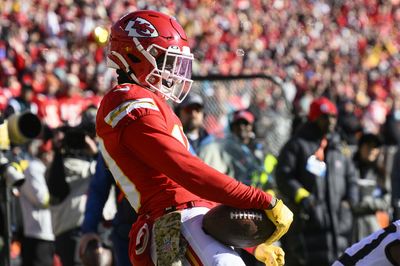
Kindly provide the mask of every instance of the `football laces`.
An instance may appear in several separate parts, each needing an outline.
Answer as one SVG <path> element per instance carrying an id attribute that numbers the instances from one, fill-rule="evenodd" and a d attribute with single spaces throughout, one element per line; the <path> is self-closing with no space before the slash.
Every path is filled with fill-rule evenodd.
<path id="1" fill-rule="evenodd" d="M 242 219 L 259 220 L 261 221 L 263 218 L 262 214 L 251 211 L 243 211 L 237 210 L 239 211 L 231 211 L 230 214 L 230 219 L 238 220 Z"/>

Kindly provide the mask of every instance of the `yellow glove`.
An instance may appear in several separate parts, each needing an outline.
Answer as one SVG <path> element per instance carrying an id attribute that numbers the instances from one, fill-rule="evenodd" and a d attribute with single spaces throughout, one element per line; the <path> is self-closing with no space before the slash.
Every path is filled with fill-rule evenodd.
<path id="1" fill-rule="evenodd" d="M 267 239 L 265 243 L 266 245 L 270 245 L 275 242 L 279 240 L 288 230 L 293 220 L 293 214 L 287 206 L 283 204 L 282 200 L 277 200 L 276 204 L 273 208 L 269 210 L 265 210 L 265 212 L 268 218 L 275 224 L 276 228 L 275 232 Z"/>
<path id="2" fill-rule="evenodd" d="M 271 245 L 267 245 L 264 243 L 257 246 L 254 252 L 254 255 L 256 259 L 270 266 L 283 266 L 285 262 L 284 257 L 285 253 L 284 252 L 280 247 Z"/>

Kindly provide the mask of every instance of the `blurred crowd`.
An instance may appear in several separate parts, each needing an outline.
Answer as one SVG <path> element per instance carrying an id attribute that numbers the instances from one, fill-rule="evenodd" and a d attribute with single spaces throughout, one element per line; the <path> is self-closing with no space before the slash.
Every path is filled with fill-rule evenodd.
<path id="1" fill-rule="evenodd" d="M 76 125 L 79 121 L 79 113 L 91 104 L 97 105 L 102 95 L 114 81 L 114 75 L 106 69 L 105 59 L 106 41 L 110 24 L 125 13 L 139 9 L 155 9 L 174 15 L 184 27 L 195 55 L 194 74 L 204 76 L 211 74 L 229 75 L 262 73 L 278 77 L 295 85 L 293 104 L 299 112 L 305 112 L 313 96 L 325 93 L 342 105 L 351 101 L 354 105 L 354 113 L 364 120 L 363 126 L 369 131 L 377 132 L 385 120 L 385 115 L 395 107 L 400 89 L 399 73 L 400 59 L 398 55 L 399 39 L 400 6 L 398 0 L 384 1 L 373 0 L 339 1 L 239 0 L 231 1 L 197 0 L 175 1 L 101 1 L 89 0 L 75 1 L 69 0 L 48 2 L 39 0 L 29 1 L 5 0 L 0 3 L 0 109 L 4 109 L 9 99 L 20 95 L 22 89 L 27 87 L 33 91 L 33 100 L 38 106 L 38 113 L 50 127 L 57 127 L 65 123 Z"/>
<path id="2" fill-rule="evenodd" d="M 110 25 L 125 13 L 139 9 L 155 9 L 175 16 L 187 33 L 194 56 L 193 74 L 199 76 L 220 75 L 263 74 L 275 77 L 275 83 L 280 84 L 279 89 L 266 88 L 256 82 L 241 83 L 248 90 L 256 90 L 254 99 L 233 86 L 214 85 L 210 94 L 210 84 L 199 89 L 197 108 L 188 109 L 188 113 L 210 108 L 209 102 L 214 100 L 219 107 L 229 105 L 229 109 L 225 110 L 223 127 L 247 136 L 241 136 L 247 140 L 267 133 L 260 129 L 262 117 L 283 107 L 284 101 L 272 104 L 271 97 L 285 98 L 291 110 L 291 133 L 283 128 L 277 136 L 285 136 L 274 149 L 257 145 L 246 147 L 240 143 L 237 150 L 246 160 L 253 151 L 255 166 L 242 172 L 244 182 L 271 191 L 277 190 L 277 184 L 266 181 L 273 171 L 281 148 L 307 119 L 312 101 L 323 95 L 332 101 L 337 108 L 337 129 L 342 139 L 350 148 L 351 154 L 358 154 L 361 137 L 368 133 L 380 137 L 371 141 L 375 146 L 396 147 L 400 141 L 400 0 L 355 0 L 351 1 L 317 0 L 183 0 L 177 1 L 137 0 L 60 0 L 56 1 L 38 0 L 25 1 L 3 0 L 0 4 L 0 110 L 5 117 L 28 110 L 37 115 L 46 129 L 34 151 L 26 150 L 35 157 L 54 150 L 56 155 L 77 158 L 85 162 L 86 173 L 68 173 L 86 180 L 79 189 L 82 197 L 89 184 L 88 177 L 95 173 L 91 163 L 97 160 L 96 142 L 91 124 L 95 110 L 105 92 L 116 83 L 116 76 L 106 65 L 107 38 Z M 396 150 L 382 149 L 381 160 L 386 170 L 381 186 L 389 193 L 391 189 L 390 175 Z M 236 113 L 235 117 L 247 121 L 242 128 L 228 117 L 230 112 L 249 107 L 250 114 Z M 381 207 L 389 216 L 400 217 L 400 207 L 394 201 L 391 206 Z M 72 233 L 78 234 L 83 221 L 85 200 L 80 205 L 81 216 L 77 217 Z M 222 171 L 233 173 L 241 167 L 225 163 Z M 199 142 L 192 145 L 204 160 L 213 154 L 198 150 Z M 214 149 L 235 146 L 217 140 Z M 60 201 L 64 201 L 70 191 L 50 191 L 49 194 L 65 194 Z M 254 175 L 255 168 L 269 168 L 261 175 Z M 254 123 L 253 133 L 246 126 Z M 42 161 L 49 168 L 51 159 Z M 199 132 L 190 135 L 197 141 Z M 224 97 L 228 90 L 233 97 Z M 216 162 L 213 156 L 209 162 Z M 72 163 L 68 167 L 77 167 Z M 189 123 L 190 128 L 196 127 Z"/>

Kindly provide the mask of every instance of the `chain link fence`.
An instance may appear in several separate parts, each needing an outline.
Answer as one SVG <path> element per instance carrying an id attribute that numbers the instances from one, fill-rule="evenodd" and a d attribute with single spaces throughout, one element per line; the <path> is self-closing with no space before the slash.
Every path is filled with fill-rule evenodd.
<path id="1" fill-rule="evenodd" d="M 263 143 L 267 152 L 277 155 L 280 149 L 290 136 L 291 132 L 292 116 L 291 105 L 287 99 L 287 94 L 284 88 L 284 83 L 278 78 L 265 75 L 242 75 L 240 76 L 219 76 L 193 77 L 194 81 L 192 92 L 196 92 L 203 97 L 205 104 L 204 110 L 205 114 L 205 127 L 207 131 L 217 136 L 222 137 L 226 134 L 229 129 L 229 123 L 233 112 L 240 109 L 249 109 L 255 116 L 255 136 L 259 141 Z"/>

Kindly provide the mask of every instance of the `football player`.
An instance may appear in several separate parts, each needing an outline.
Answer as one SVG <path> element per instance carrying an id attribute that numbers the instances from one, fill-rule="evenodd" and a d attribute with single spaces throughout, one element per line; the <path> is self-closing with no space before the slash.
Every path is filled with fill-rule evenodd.
<path id="1" fill-rule="evenodd" d="M 253 208 L 264 209 L 269 219 L 273 221 L 277 228 L 273 235 L 264 243 L 252 249 L 253 254 L 260 260 L 269 265 L 283 265 L 283 252 L 280 248 L 270 245 L 286 233 L 293 219 L 293 214 L 281 201 L 262 191 L 243 184 L 219 172 L 208 166 L 188 151 L 189 146 L 180 121 L 168 104 L 167 99 L 179 103 L 183 100 L 189 91 L 193 82 L 191 78 L 193 55 L 190 50 L 185 32 L 175 18 L 158 12 L 145 10 L 133 12 L 124 16 L 112 26 L 109 43 L 108 66 L 116 69 L 118 76 L 118 84 L 105 95 L 100 105 L 97 115 L 96 127 L 102 154 L 119 187 L 123 190 L 130 203 L 138 214 L 138 219 L 131 228 L 129 254 L 132 264 L 138 265 L 245 265 L 241 259 L 233 249 L 220 243 L 202 231 L 202 216 L 218 202 L 240 208 Z"/>
<path id="2" fill-rule="evenodd" d="M 377 231 L 361 240 L 345 250 L 345 252 L 338 260 L 334 262 L 332 266 L 351 266 L 355 265 L 370 266 L 376 265 L 383 266 L 400 265 L 400 220 L 397 220 L 385 228 Z"/>

